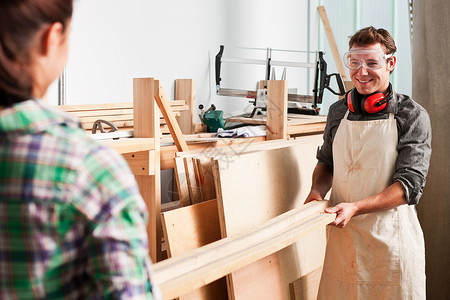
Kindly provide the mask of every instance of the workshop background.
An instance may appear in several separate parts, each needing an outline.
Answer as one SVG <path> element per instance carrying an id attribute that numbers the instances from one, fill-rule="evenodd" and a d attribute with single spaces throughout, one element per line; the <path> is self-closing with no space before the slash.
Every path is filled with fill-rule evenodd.
<path id="1" fill-rule="evenodd" d="M 450 3 L 445 0 L 388 0 L 372 1 L 342 0 L 338 1 L 290 0 L 271 1 L 267 0 L 193 0 L 189 1 L 173 0 L 162 1 L 146 0 L 113 1 L 109 0 L 76 0 L 74 11 L 69 60 L 61 80 L 53 84 L 48 94 L 48 102 L 55 104 L 82 104 L 124 102 L 132 102 L 132 77 L 156 77 L 160 79 L 169 99 L 173 98 L 174 80 L 180 78 L 194 78 L 196 83 L 196 103 L 206 105 L 214 104 L 227 114 L 248 111 L 251 107 L 245 99 L 215 96 L 214 65 L 213 60 L 221 45 L 231 46 L 309 51 L 324 50 L 329 74 L 337 71 L 324 29 L 317 11 L 317 6 L 323 5 L 326 9 L 341 57 L 348 49 L 348 37 L 358 29 L 370 25 L 387 29 L 393 35 L 398 47 L 398 64 L 390 80 L 398 92 L 409 94 L 427 109 L 431 117 L 433 129 L 433 152 L 428 182 L 418 210 L 425 236 L 427 253 L 427 285 L 428 299 L 450 299 L 450 250 L 449 220 L 450 206 L 446 196 L 450 193 L 448 181 L 450 166 L 448 156 L 449 140 L 445 132 L 450 127 L 447 115 L 450 110 L 447 99 L 450 92 L 449 76 L 450 70 L 447 54 L 450 46 Z M 240 82 L 250 85 L 242 88 L 254 89 L 254 84 L 265 74 L 258 70 L 243 71 L 230 69 L 225 84 Z M 331 103 L 339 98 L 326 91 L 321 113 L 326 114 Z M 299 88 L 310 90 L 310 79 L 307 84 L 299 82 Z M 282 70 L 276 70 L 277 76 L 281 76 Z M 168 197 L 167 192 L 163 189 L 163 197 Z M 287 80 L 291 77 L 288 71 Z"/>

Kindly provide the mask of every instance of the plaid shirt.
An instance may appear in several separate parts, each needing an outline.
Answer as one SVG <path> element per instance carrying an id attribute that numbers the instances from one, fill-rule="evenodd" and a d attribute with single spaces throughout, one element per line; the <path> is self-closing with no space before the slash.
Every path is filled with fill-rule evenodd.
<path id="1" fill-rule="evenodd" d="M 148 242 L 146 232 L 146 209 L 133 176 L 123 158 L 116 152 L 90 139 L 80 127 L 77 120 L 44 103 L 29 100 L 0 111 L 0 299 L 153 299 L 151 277 L 151 264 L 148 254 Z"/>

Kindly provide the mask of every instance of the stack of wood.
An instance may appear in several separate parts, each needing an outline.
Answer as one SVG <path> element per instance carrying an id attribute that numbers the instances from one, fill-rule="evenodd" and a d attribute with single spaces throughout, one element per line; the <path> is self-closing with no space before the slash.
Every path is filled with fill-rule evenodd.
<path id="1" fill-rule="evenodd" d="M 220 255 L 221 246 L 212 242 L 225 244 L 228 239 L 244 239 L 248 244 L 250 239 L 256 239 L 251 232 L 281 215 L 302 213 L 303 203 L 310 189 L 312 173 L 316 163 L 315 156 L 317 148 L 322 142 L 321 135 L 303 137 L 297 140 L 256 142 L 242 145 L 177 153 L 175 172 L 180 195 L 181 208 L 162 213 L 162 223 L 168 256 L 174 258 L 189 254 L 192 250 L 212 243 L 211 256 Z M 228 296 L 237 299 L 315 299 L 324 255 L 325 235 L 325 225 L 331 221 L 330 216 L 324 216 L 322 212 L 326 205 L 322 203 L 314 208 L 305 207 L 311 211 L 299 218 L 299 228 L 309 226 L 300 243 L 293 240 L 271 253 L 266 251 L 263 245 L 277 246 L 278 242 L 270 240 L 278 238 L 277 227 L 269 228 L 265 242 L 258 241 L 255 245 L 236 254 L 237 257 L 249 257 L 246 265 L 241 262 L 230 263 L 234 259 L 226 258 L 228 270 L 232 271 L 229 275 L 191 292 L 179 299 L 227 299 Z M 168 268 L 163 262 L 155 265 L 155 276 Z M 201 254 L 196 253 L 194 257 L 185 257 L 184 262 L 191 260 L 200 261 Z M 179 289 L 169 296 L 179 296 L 183 289 Z M 177 277 L 179 270 L 166 276 Z M 286 237 L 301 230 L 290 231 Z M 163 289 L 165 293 L 165 283 L 159 281 Z M 209 283 L 206 277 L 202 275 L 205 283 Z M 214 273 L 215 269 L 211 268 L 208 272 Z M 236 247 L 249 247 L 249 244 Z M 191 277 L 195 277 L 191 269 Z"/>
<path id="2" fill-rule="evenodd" d="M 133 103 L 131 102 L 126 102 L 122 103 L 95 104 L 83 105 L 65 105 L 58 107 L 76 116 L 80 119 L 82 126 L 86 131 L 91 132 L 95 121 L 101 119 L 112 123 L 120 130 L 133 130 L 134 126 Z M 182 111 L 188 111 L 189 107 L 184 100 L 172 100 L 174 101 L 169 101 L 171 110 L 175 117 L 179 117 Z M 166 135 L 170 134 L 169 129 L 163 116 L 160 112 L 160 124 L 161 134 Z M 105 130 L 108 131 L 111 129 L 108 125 L 104 125 Z"/>

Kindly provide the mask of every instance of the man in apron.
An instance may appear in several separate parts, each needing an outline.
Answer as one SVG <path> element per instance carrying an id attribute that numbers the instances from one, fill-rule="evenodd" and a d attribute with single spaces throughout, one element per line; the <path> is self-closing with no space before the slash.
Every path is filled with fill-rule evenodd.
<path id="1" fill-rule="evenodd" d="M 344 62 L 348 69 L 355 88 L 330 107 L 322 146 L 317 153 L 318 163 L 314 171 L 312 187 L 305 203 L 315 200 L 323 200 L 331 187 L 330 206 L 325 212 L 338 214 L 336 218 L 327 228 L 327 246 L 318 299 L 425 299 L 425 255 L 423 234 L 417 218 L 415 207 L 423 191 L 431 154 L 431 126 L 429 117 L 424 108 L 405 95 L 396 93 L 389 82 L 389 76 L 396 64 L 396 45 L 387 30 L 368 27 L 360 30 L 349 40 L 349 50 L 344 56 Z"/>

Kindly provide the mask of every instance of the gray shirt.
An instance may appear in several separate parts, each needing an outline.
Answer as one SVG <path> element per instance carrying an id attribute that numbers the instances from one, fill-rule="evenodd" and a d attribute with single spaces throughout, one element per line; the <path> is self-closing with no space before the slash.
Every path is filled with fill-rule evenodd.
<path id="1" fill-rule="evenodd" d="M 417 204 L 423 192 L 428 171 L 431 153 L 431 125 L 429 116 L 425 109 L 408 96 L 395 93 L 392 89 L 387 99 L 389 99 L 387 107 L 383 111 L 370 115 L 349 113 L 348 120 L 353 121 L 367 121 L 381 119 L 387 119 L 390 113 L 394 114 L 397 121 L 398 137 L 398 155 L 395 166 L 395 171 L 392 182 L 398 181 L 402 184 L 405 192 L 406 199 L 410 205 Z M 341 99 L 330 106 L 329 112 L 327 118 L 327 122 L 323 137 L 324 141 L 323 146 L 317 150 L 317 158 L 319 162 L 325 164 L 333 171 L 333 159 L 332 150 L 334 138 L 338 127 L 348 108 L 346 101 Z"/>

